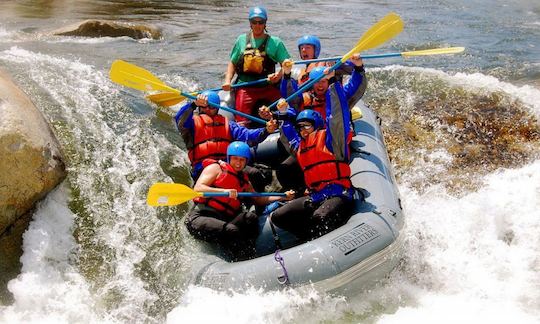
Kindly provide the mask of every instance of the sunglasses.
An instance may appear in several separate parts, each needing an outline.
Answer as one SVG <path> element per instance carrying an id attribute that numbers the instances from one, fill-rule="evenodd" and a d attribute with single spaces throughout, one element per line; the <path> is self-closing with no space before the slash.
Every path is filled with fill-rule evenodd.
<path id="1" fill-rule="evenodd" d="M 250 23 L 254 25 L 264 25 L 266 22 L 263 20 L 250 20 Z"/>
<path id="2" fill-rule="evenodd" d="M 298 130 L 308 130 L 314 127 L 312 126 L 314 125 L 308 124 L 298 124 L 294 127 Z"/>

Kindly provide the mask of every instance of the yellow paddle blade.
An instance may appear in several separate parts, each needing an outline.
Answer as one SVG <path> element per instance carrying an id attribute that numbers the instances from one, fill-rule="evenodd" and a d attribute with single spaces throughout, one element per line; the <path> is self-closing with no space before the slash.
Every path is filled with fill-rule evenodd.
<path id="1" fill-rule="evenodd" d="M 151 206 L 171 206 L 181 204 L 190 200 L 194 198 L 203 196 L 203 194 L 194 190 L 187 186 L 182 184 L 170 183 L 156 183 L 151 186 L 148 192 L 147 197 L 147 204 Z"/>
<path id="2" fill-rule="evenodd" d="M 394 13 L 390 13 L 374 25 L 363 35 L 359 41 L 351 51 L 344 55 L 341 61 L 344 63 L 353 55 L 368 49 L 374 48 L 379 46 L 402 32 L 404 24 L 400 17 Z"/>
<path id="3" fill-rule="evenodd" d="M 463 47 L 451 47 L 447 48 L 441 48 L 435 49 L 421 50 L 415 51 L 403 52 L 400 54 L 404 57 L 417 56 L 429 55 L 446 54 L 451 54 L 460 53 L 464 51 L 466 49 Z"/>
<path id="4" fill-rule="evenodd" d="M 181 92 L 168 86 L 150 72 L 140 67 L 121 60 L 115 60 L 111 66 L 110 73 L 110 77 L 113 82 L 135 89 L 143 91 L 165 91 L 177 93 Z"/>
<path id="5" fill-rule="evenodd" d="M 186 99 L 185 97 L 177 93 L 167 92 L 161 92 L 163 93 L 158 93 L 145 96 L 147 97 L 145 98 L 156 104 L 161 106 L 168 107 L 173 106 L 177 104 Z"/>

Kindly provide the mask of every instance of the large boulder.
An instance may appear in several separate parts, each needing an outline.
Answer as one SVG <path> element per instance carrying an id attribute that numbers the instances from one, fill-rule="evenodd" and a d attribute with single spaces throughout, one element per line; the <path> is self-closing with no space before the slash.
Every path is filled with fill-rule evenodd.
<path id="1" fill-rule="evenodd" d="M 87 20 L 78 24 L 62 28 L 53 32 L 54 35 L 65 36 L 99 37 L 116 37 L 127 36 L 136 39 L 148 38 L 153 39 L 160 39 L 162 35 L 160 29 L 154 26 L 139 24 L 101 20 Z"/>
<path id="2" fill-rule="evenodd" d="M 21 216 L 33 208 L 36 202 L 41 199 L 66 177 L 66 172 L 60 147 L 49 125 L 41 113 L 28 98 L 11 80 L 7 75 L 0 71 L 0 208 L 0 236 Z"/>
<path id="3" fill-rule="evenodd" d="M 19 261 L 22 254 L 22 238 L 32 217 L 32 210 L 36 202 L 42 198 L 66 177 L 66 173 L 59 144 L 47 122 L 42 115 L 24 93 L 13 83 L 9 77 L 0 70 L 0 304 L 8 305 L 13 299 L 7 288 L 7 282 L 18 275 L 21 266 Z"/>

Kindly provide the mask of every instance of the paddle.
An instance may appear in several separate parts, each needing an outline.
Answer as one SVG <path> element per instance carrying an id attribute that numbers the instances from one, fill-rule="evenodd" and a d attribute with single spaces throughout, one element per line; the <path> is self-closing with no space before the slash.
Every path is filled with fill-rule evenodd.
<path id="1" fill-rule="evenodd" d="M 463 47 L 450 47 L 448 48 L 439 48 L 433 49 L 412 51 L 404 52 L 400 52 L 381 54 L 368 55 L 362 56 L 362 59 L 370 59 L 392 57 L 399 57 L 424 56 L 428 55 L 451 54 L 462 53 L 466 49 Z M 306 60 L 302 60 L 293 62 L 293 64 L 306 64 L 318 62 L 335 61 L 342 58 L 340 57 L 329 57 L 327 58 L 323 58 Z"/>
<path id="2" fill-rule="evenodd" d="M 330 68 L 329 72 L 333 71 L 340 67 L 344 63 L 353 55 L 362 51 L 376 47 L 377 47 L 396 36 L 403 30 L 403 22 L 398 15 L 394 13 L 390 13 L 379 21 L 368 30 L 348 53 L 347 53 L 334 65 Z M 311 87 L 325 76 L 324 74 L 306 82 L 295 92 L 285 99 L 288 102 L 297 95 L 305 91 Z M 277 100 L 268 107 L 271 109 L 276 106 L 279 100 Z"/>
<path id="3" fill-rule="evenodd" d="M 160 92 L 162 93 L 151 94 L 146 96 L 145 98 L 149 100 L 158 105 L 166 107 L 174 106 L 175 105 L 186 99 L 185 97 L 178 93 L 170 92 Z M 198 92 L 191 93 L 195 95 L 198 94 L 196 93 Z"/>
<path id="4" fill-rule="evenodd" d="M 169 107 L 177 104 L 186 98 L 181 95 L 176 93 L 168 92 L 164 92 L 160 93 L 148 95 L 145 98 L 157 104 L 162 106 Z M 230 88 L 236 88 L 257 85 L 263 84 L 268 82 L 268 78 L 264 78 L 264 79 L 234 84 Z M 218 88 L 208 89 L 208 91 L 220 91 L 222 87 Z M 191 95 L 196 95 L 206 90 L 196 92 L 192 92 Z"/>
<path id="5" fill-rule="evenodd" d="M 183 184 L 169 183 L 155 183 L 149 189 L 147 197 L 147 204 L 151 206 L 171 206 L 181 204 L 197 197 L 226 197 L 230 194 L 227 192 L 198 192 Z M 244 192 L 239 192 L 237 197 L 254 197 L 275 196 L 286 197 L 285 193 L 270 192 L 268 193 Z"/>
<path id="6" fill-rule="evenodd" d="M 362 59 L 371 59 L 393 57 L 403 57 L 405 58 L 415 56 L 439 55 L 444 54 L 455 54 L 463 52 L 466 49 L 463 47 L 450 47 L 446 48 L 439 48 L 424 50 L 378 54 L 366 55 L 362 56 Z M 149 95 L 146 98 L 157 104 L 168 107 L 178 103 L 185 99 L 182 96 L 174 93 L 165 93 L 167 92 Z M 341 59 L 341 57 L 331 57 L 296 61 L 292 64 L 306 64 L 318 62 L 335 61 Z M 267 82 L 267 78 L 249 82 L 239 83 L 232 86 L 232 88 L 261 84 Z M 216 92 L 222 89 L 220 88 L 209 89 Z"/>
<path id="7" fill-rule="evenodd" d="M 164 91 L 170 94 L 180 95 L 190 99 L 195 100 L 196 96 L 181 91 L 168 86 L 150 72 L 133 64 L 120 60 L 113 61 L 110 71 L 110 77 L 113 82 L 138 90 L 145 91 Z M 258 123 L 265 125 L 266 121 L 260 118 L 255 117 L 245 113 L 235 110 L 231 108 L 208 102 L 210 106 L 230 112 L 244 117 Z M 168 101 L 163 98 L 164 103 Z"/>

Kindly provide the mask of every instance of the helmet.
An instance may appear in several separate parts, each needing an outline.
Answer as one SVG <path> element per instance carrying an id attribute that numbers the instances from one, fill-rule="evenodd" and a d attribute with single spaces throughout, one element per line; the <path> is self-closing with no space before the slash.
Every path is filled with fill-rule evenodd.
<path id="1" fill-rule="evenodd" d="M 305 35 L 298 39 L 297 44 L 299 50 L 300 50 L 300 46 L 305 45 L 310 45 L 314 46 L 315 51 L 314 49 L 315 58 L 318 58 L 320 53 L 321 47 L 320 41 L 318 37 L 311 35 Z"/>
<path id="2" fill-rule="evenodd" d="M 258 6 L 250 9 L 249 12 L 248 19 L 251 20 L 255 18 L 260 18 L 264 20 L 265 22 L 267 19 L 267 12 L 265 8 L 260 6 Z"/>
<path id="3" fill-rule="evenodd" d="M 244 157 L 249 161 L 251 158 L 251 152 L 250 147 L 245 143 L 240 141 L 236 141 L 231 143 L 230 143 L 227 149 L 227 161 L 230 162 L 230 157 L 233 156 L 237 156 Z"/>
<path id="4" fill-rule="evenodd" d="M 323 122 L 322 117 L 319 112 L 309 109 L 305 109 L 299 113 L 296 119 L 296 123 L 302 122 L 303 121 L 307 121 L 313 124 L 315 129 L 318 129 L 323 127 Z"/>
<path id="5" fill-rule="evenodd" d="M 313 68 L 309 73 L 309 79 L 312 80 L 318 78 L 322 75 L 324 75 L 324 70 L 325 72 L 326 67 L 322 66 L 320 66 Z"/>
<path id="6" fill-rule="evenodd" d="M 205 90 L 207 91 L 203 91 L 201 94 L 206 96 L 208 100 L 209 103 L 212 103 L 219 106 L 221 102 L 219 95 L 215 92 L 210 90 Z"/>

